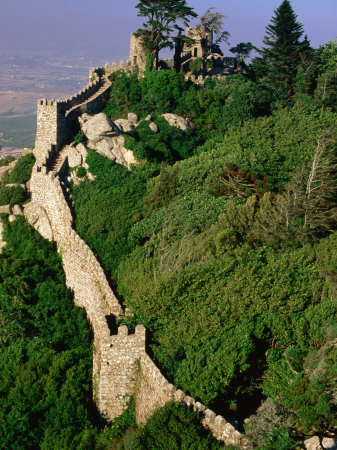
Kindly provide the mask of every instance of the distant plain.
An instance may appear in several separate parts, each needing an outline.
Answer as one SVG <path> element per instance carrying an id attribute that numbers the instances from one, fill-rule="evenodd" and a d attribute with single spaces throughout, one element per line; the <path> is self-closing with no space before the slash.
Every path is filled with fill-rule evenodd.
<path id="1" fill-rule="evenodd" d="M 49 56 L 26 56 L 5 54 L 1 59 L 0 66 L 0 147 L 31 147 L 34 142 L 36 115 L 36 103 L 38 99 L 46 97 L 50 99 L 62 99 L 83 88 L 88 83 L 88 69 L 94 65 L 94 61 L 87 57 L 72 56 L 68 54 L 67 56 L 58 55 L 57 57 Z"/>

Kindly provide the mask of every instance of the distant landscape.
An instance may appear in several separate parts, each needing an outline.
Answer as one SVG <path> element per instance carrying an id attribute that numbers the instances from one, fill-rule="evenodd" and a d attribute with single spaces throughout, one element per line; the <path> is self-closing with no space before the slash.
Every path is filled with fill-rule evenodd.
<path id="1" fill-rule="evenodd" d="M 9 147 L 20 148 L 33 146 L 36 127 L 35 123 L 36 101 L 41 98 L 62 99 L 79 90 L 87 83 L 88 69 L 97 64 L 94 60 L 86 56 L 68 54 L 64 56 L 60 55 L 46 57 L 42 55 L 28 56 L 4 54 L 0 64 L 0 147 Z"/>

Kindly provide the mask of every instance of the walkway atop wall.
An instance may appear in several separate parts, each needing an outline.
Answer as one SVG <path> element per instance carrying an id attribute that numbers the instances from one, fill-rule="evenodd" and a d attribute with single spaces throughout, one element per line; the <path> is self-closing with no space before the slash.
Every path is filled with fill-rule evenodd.
<path id="1" fill-rule="evenodd" d="M 67 109 L 65 113 L 65 115 L 66 115 L 70 114 L 73 110 L 88 103 L 97 98 L 108 89 L 111 85 L 111 83 L 106 74 L 104 74 L 101 79 L 102 85 L 98 90 L 86 99 L 80 103 Z"/>

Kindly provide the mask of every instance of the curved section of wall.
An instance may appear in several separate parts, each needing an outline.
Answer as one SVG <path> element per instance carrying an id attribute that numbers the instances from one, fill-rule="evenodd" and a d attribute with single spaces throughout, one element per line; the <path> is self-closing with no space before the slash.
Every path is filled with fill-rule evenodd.
<path id="1" fill-rule="evenodd" d="M 121 307 L 113 293 L 106 278 L 103 270 L 89 247 L 77 234 L 72 228 L 72 215 L 64 196 L 59 179 L 51 172 L 47 174 L 45 168 L 42 168 L 40 172 L 35 168 L 32 175 L 31 184 L 32 201 L 38 204 L 46 211 L 50 221 L 55 241 L 62 256 L 68 287 L 74 291 L 76 300 L 80 306 L 86 307 L 91 314 L 88 313 L 89 320 L 94 324 L 96 309 L 100 309 L 107 315 L 113 314 L 118 317 L 121 313 Z"/>
<path id="2" fill-rule="evenodd" d="M 73 291 L 75 303 L 85 309 L 94 333 L 93 383 L 95 400 L 102 415 L 112 421 L 125 410 L 130 396 L 136 393 L 136 417 L 138 423 L 145 423 L 157 408 L 172 400 L 183 403 L 198 412 L 201 422 L 218 439 L 228 444 L 239 445 L 239 448 L 245 448 L 245 441 L 242 435 L 228 422 L 169 383 L 146 353 L 145 336 L 145 327 L 141 325 L 136 326 L 135 334 L 129 335 L 126 326 L 119 327 L 117 335 L 111 336 L 106 316 L 114 315 L 117 319 L 122 313 L 122 308 L 112 291 L 102 268 L 88 245 L 80 238 L 72 227 L 73 219 L 58 177 L 47 169 L 52 165 L 61 144 L 67 140 L 75 128 L 74 123 L 82 112 L 96 113 L 102 108 L 102 101 L 110 89 L 110 84 L 107 80 L 107 75 L 117 70 L 128 70 L 133 68 L 130 61 L 126 64 L 107 66 L 103 69 L 96 68 L 90 73 L 97 78 L 84 90 L 63 102 L 41 100 L 38 104 L 36 144 L 34 151 L 37 161 L 33 169 L 31 180 L 32 201 L 41 207 L 47 214 L 58 249 L 62 256 L 67 287 Z"/>

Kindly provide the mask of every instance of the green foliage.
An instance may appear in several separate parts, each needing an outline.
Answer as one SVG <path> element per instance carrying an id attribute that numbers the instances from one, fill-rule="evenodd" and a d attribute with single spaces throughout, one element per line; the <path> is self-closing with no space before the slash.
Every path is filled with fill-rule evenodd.
<path id="1" fill-rule="evenodd" d="M 319 48 L 317 54 L 319 74 L 317 80 L 317 87 L 315 93 L 315 98 L 318 103 L 323 106 L 327 106 L 336 111 L 336 94 L 337 78 L 336 74 L 337 58 L 337 41 L 329 41 L 327 44 Z"/>
<path id="2" fill-rule="evenodd" d="M 6 166 L 8 165 L 16 159 L 13 156 L 9 155 L 6 156 L 0 159 L 0 167 Z"/>
<path id="3" fill-rule="evenodd" d="M 316 140 L 329 128 L 335 125 L 336 115 L 327 111 L 318 110 L 311 105 L 306 105 L 299 103 L 289 110 L 285 109 L 276 112 L 270 117 L 247 120 L 240 129 L 231 128 L 214 150 L 205 154 L 201 154 L 198 159 L 203 165 L 207 172 L 201 179 L 211 180 L 212 175 L 208 172 L 217 166 L 218 174 L 222 173 L 219 162 L 224 162 L 253 175 L 267 178 L 271 184 L 278 188 L 282 187 L 288 182 L 293 171 L 302 167 L 311 160 L 316 144 Z M 193 160 L 186 161 L 186 166 L 196 166 Z"/>
<path id="4" fill-rule="evenodd" d="M 202 141 L 194 129 L 181 130 L 177 127 L 171 126 L 168 123 L 163 117 L 158 116 L 154 119 L 158 127 L 158 132 L 153 132 L 149 127 L 150 122 L 146 120 L 141 121 L 137 128 L 136 137 L 126 136 L 126 146 L 132 150 L 138 160 L 145 160 L 152 162 L 160 162 L 164 161 L 171 163 L 177 160 L 186 158 L 192 154 L 198 145 Z"/>
<path id="5" fill-rule="evenodd" d="M 269 102 L 273 103 L 274 107 L 287 105 L 289 101 L 295 93 L 296 76 L 299 68 L 303 62 L 311 52 L 310 45 L 306 37 L 302 42 L 300 39 L 303 33 L 303 25 L 297 22 L 297 17 L 293 10 L 289 1 L 284 0 L 279 7 L 275 10 L 275 14 L 271 20 L 271 24 L 266 27 L 266 35 L 263 42 L 265 46 L 259 52 L 262 58 L 256 58 L 253 62 L 253 69 L 260 82 L 262 90 L 266 90 L 266 94 Z"/>
<path id="6" fill-rule="evenodd" d="M 150 54 L 149 54 L 146 59 L 146 63 L 145 72 L 146 74 L 154 70 L 154 67 L 155 59 L 154 55 Z"/>
<path id="7" fill-rule="evenodd" d="M 74 142 L 76 145 L 82 143 L 84 143 L 85 144 L 87 139 L 86 138 L 86 137 L 82 131 L 81 130 L 75 135 L 74 140 Z"/>
<path id="8" fill-rule="evenodd" d="M 270 434 L 266 436 L 265 440 L 265 444 L 267 444 L 263 447 L 272 450 L 282 450 L 286 449 L 289 450 L 294 449 L 294 450 L 298 448 L 295 440 L 291 436 L 290 430 L 286 426 L 282 426 L 273 430 Z"/>
<path id="9" fill-rule="evenodd" d="M 201 70 L 202 66 L 202 59 L 200 58 L 196 58 L 192 60 L 189 67 L 190 72 L 192 72 L 192 74 L 195 74 Z"/>
<path id="10" fill-rule="evenodd" d="M 162 230 L 154 229 L 154 233 L 142 249 L 138 247 L 121 265 L 119 271 L 119 291 L 127 300 L 127 304 L 136 313 L 136 317 L 150 328 L 155 344 L 153 350 L 159 362 L 181 387 L 207 403 L 212 402 L 221 392 L 227 396 L 238 395 L 248 388 L 252 389 L 257 377 L 256 368 L 258 359 L 260 367 L 264 365 L 264 353 L 256 353 L 258 349 L 267 348 L 271 341 L 281 346 L 296 343 L 305 348 L 309 341 L 317 340 L 321 328 L 331 315 L 336 315 L 336 309 L 331 301 L 326 299 L 323 304 L 312 298 L 312 292 L 320 292 L 322 282 L 313 264 L 314 260 L 310 249 L 295 251 L 279 255 L 269 249 L 252 250 L 248 247 L 238 247 L 232 251 L 222 245 L 221 224 L 200 235 L 189 236 L 183 228 L 181 232 L 182 240 L 169 233 L 164 240 L 163 232 L 167 233 L 167 224 L 171 225 L 174 234 L 175 226 L 169 216 Z M 250 371 L 254 366 L 253 377 L 249 382 Z"/>
<path id="11" fill-rule="evenodd" d="M 163 70 L 161 71 L 153 71 L 149 73 L 139 81 L 141 87 L 143 108 L 145 114 L 155 113 L 159 114 L 161 113 L 172 112 L 173 110 L 179 102 L 183 92 L 190 86 L 184 81 L 184 74 L 175 72 L 171 70 Z"/>
<path id="12" fill-rule="evenodd" d="M 202 449 L 219 449 L 223 447 L 208 433 L 205 430 L 197 418 L 197 414 L 189 410 L 184 406 L 171 401 L 162 408 L 158 409 L 148 421 L 145 427 L 141 429 L 138 436 L 139 444 L 138 448 L 152 450 L 159 449 L 159 448 L 168 450 L 189 449 L 201 450 Z"/>
<path id="13" fill-rule="evenodd" d="M 21 186 L 4 186 L 0 187 L 0 206 L 3 205 L 8 205 L 23 204 L 27 198 L 28 198 L 27 193 Z"/>
<path id="14" fill-rule="evenodd" d="M 263 385 L 265 393 L 277 401 L 285 411 L 289 411 L 288 424 L 292 429 L 292 433 L 298 440 L 302 440 L 314 433 L 327 437 L 333 435 L 337 422 L 337 409 L 336 394 L 337 390 L 336 375 L 336 351 L 333 340 L 324 343 L 318 350 L 309 352 L 305 359 L 303 368 L 298 367 L 297 373 L 291 365 L 289 359 L 275 359 L 266 373 L 266 377 Z M 275 386 L 283 386 L 276 393 Z M 276 431 L 272 434 L 275 436 Z"/>
<path id="15" fill-rule="evenodd" d="M 287 415 L 284 409 L 281 409 L 279 403 L 276 404 L 271 398 L 268 398 L 261 406 L 255 414 L 249 417 L 249 421 L 245 426 L 245 432 L 250 444 L 250 448 L 256 448 L 260 449 L 266 447 L 266 440 L 271 440 L 270 437 L 275 431 L 273 430 L 278 430 L 290 427 L 289 414 Z"/>
<path id="16" fill-rule="evenodd" d="M 21 184 L 25 183 L 30 179 L 32 168 L 35 162 L 35 158 L 33 154 L 31 153 L 30 153 L 20 158 L 14 167 L 9 176 L 9 183 L 16 183 Z"/>
<path id="17" fill-rule="evenodd" d="M 108 273 L 114 272 L 123 256 L 129 253 L 132 246 L 128 239 L 128 232 L 132 225 L 134 219 L 140 210 L 139 203 L 146 191 L 146 182 L 156 168 L 144 165 L 140 165 L 132 172 L 89 149 L 86 162 L 88 163 L 90 172 L 96 176 L 95 182 L 91 182 L 86 179 L 72 190 L 75 202 L 76 222 L 76 228 L 78 232 L 98 255 Z"/>
<path id="18" fill-rule="evenodd" d="M 139 78 L 137 72 L 127 73 L 119 71 L 112 74 L 111 79 L 113 83 L 113 87 L 110 93 L 110 98 L 104 111 L 112 120 L 126 116 L 128 112 L 135 112 L 141 117 L 145 117 L 149 114 L 157 114 L 170 112 L 174 112 L 180 102 L 182 94 L 190 88 L 190 84 L 185 81 L 183 73 L 177 73 L 171 70 L 163 70 L 147 72 L 144 77 Z"/>
<path id="19" fill-rule="evenodd" d="M 76 169 L 76 176 L 80 178 L 81 178 L 85 177 L 86 173 L 87 173 L 85 168 L 81 166 Z"/>
<path id="20" fill-rule="evenodd" d="M 240 43 L 236 45 L 236 46 L 229 49 L 229 51 L 233 53 L 238 59 L 240 63 L 245 65 L 245 59 L 249 57 L 251 52 L 256 49 L 251 42 L 240 42 Z"/>
<path id="21" fill-rule="evenodd" d="M 65 288 L 65 281 L 60 260 L 52 245 L 44 240 L 19 217 L 11 224 L 3 217 L 5 227 L 4 238 L 7 243 L 0 258 L 0 311 L 2 327 L 0 333 L 0 355 L 2 363 L 0 378 L 0 447 L 5 448 L 76 448 L 77 437 L 86 427 L 90 427 L 91 394 L 90 390 L 91 380 L 92 353 L 90 334 L 84 313 L 75 307 L 69 293 Z"/>
<path id="22" fill-rule="evenodd" d="M 220 134 L 221 137 L 231 124 L 236 124 L 240 125 L 243 121 L 252 117 L 253 106 L 252 86 L 250 82 L 240 75 L 234 75 L 218 80 L 207 80 L 201 88 L 192 87 L 184 92 L 182 95 L 177 113 L 187 115 L 205 135 L 206 137 L 210 137 L 210 132 Z"/>
<path id="23" fill-rule="evenodd" d="M 111 80 L 113 84 L 113 87 L 110 92 L 110 98 L 106 105 L 104 112 L 113 120 L 123 117 L 126 117 L 128 112 L 132 111 L 139 115 L 142 111 L 141 106 L 141 91 L 137 72 L 127 73 L 123 71 L 117 71 L 111 75 Z"/>
<path id="24" fill-rule="evenodd" d="M 151 213 L 170 203 L 171 200 L 175 197 L 176 193 L 177 174 L 178 170 L 178 166 L 176 165 L 173 170 L 169 171 L 166 165 L 162 164 L 159 176 L 148 181 L 147 194 L 142 201 L 142 208 L 145 216 L 151 215 Z"/>

